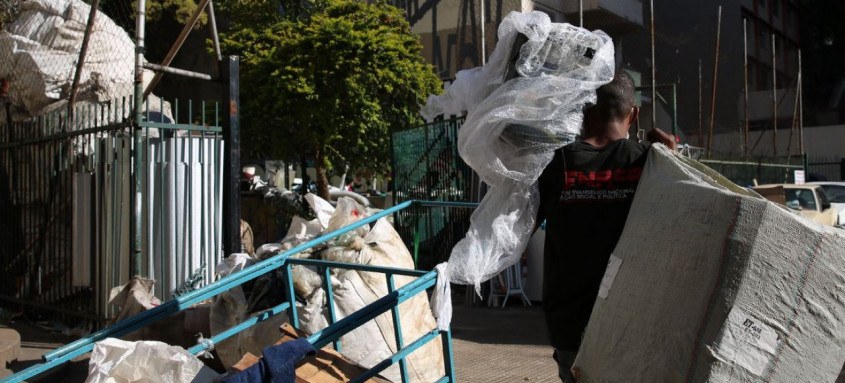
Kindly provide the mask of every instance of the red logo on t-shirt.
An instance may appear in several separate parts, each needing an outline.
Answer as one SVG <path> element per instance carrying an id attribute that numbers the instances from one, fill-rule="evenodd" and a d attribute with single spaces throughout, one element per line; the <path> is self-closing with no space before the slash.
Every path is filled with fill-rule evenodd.
<path id="1" fill-rule="evenodd" d="M 610 188 L 629 186 L 638 182 L 642 173 L 642 168 L 620 168 L 616 169 L 593 171 L 566 171 L 565 176 L 564 189 L 584 188 L 601 189 L 612 189 Z"/>

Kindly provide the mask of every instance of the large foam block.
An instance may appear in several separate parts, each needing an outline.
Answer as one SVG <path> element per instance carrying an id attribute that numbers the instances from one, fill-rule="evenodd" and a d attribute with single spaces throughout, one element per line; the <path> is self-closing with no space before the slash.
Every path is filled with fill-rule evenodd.
<path id="1" fill-rule="evenodd" d="M 621 238 L 613 254 L 573 369 L 583 382 L 834 382 L 845 359 L 845 231 L 816 224 L 733 184 L 702 165 L 655 145 L 650 155 Z"/>

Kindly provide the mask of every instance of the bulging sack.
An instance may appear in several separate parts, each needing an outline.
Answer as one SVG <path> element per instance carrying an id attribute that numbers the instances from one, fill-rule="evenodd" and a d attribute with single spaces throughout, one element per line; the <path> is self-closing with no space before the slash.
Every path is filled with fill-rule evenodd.
<path id="1" fill-rule="evenodd" d="M 372 228 L 365 226 L 333 240 L 325 251 L 316 253 L 323 259 L 338 262 L 397 268 L 414 269 L 414 264 L 411 255 L 398 234 L 387 219 L 383 218 L 375 222 Z M 392 355 L 398 350 L 395 340 L 392 313 L 387 312 L 360 326 L 341 338 L 342 354 L 363 367 L 370 368 Z M 335 268 L 332 272 L 331 279 L 335 311 L 338 320 L 348 316 L 389 293 L 385 274 Z M 403 339 L 407 345 L 435 328 L 436 324 L 425 295 L 418 295 L 399 305 L 399 310 Z M 443 376 L 444 368 L 441 341 L 428 343 L 407 357 L 408 376 L 412 382 L 432 382 Z M 314 332 L 327 326 L 325 317 L 327 313 L 324 290 L 310 282 L 307 287 L 297 289 L 297 293 L 304 296 L 310 294 L 303 314 L 300 318 L 303 330 Z M 350 198 L 342 196 L 330 220 L 327 230 L 348 225 L 367 216 L 367 209 Z M 392 381 L 401 381 L 398 365 L 394 365 L 380 374 Z M 301 269 L 293 271 L 295 280 L 320 276 Z M 412 281 L 413 277 L 395 276 L 395 287 L 399 288 Z"/>

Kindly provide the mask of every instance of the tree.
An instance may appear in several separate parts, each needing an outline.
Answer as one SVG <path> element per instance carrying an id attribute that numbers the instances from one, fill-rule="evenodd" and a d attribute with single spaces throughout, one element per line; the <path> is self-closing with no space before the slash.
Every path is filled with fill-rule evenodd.
<path id="1" fill-rule="evenodd" d="M 326 0 L 304 16 L 268 18 L 271 22 L 262 26 L 239 24 L 233 33 L 224 36 L 222 44 L 226 51 L 242 56 L 242 130 L 243 142 L 270 155 L 289 160 L 305 158 L 313 160 L 317 173 L 318 192 L 324 198 L 328 197 L 327 173 L 335 164 L 368 169 L 383 175 L 389 170 L 391 132 L 421 123 L 417 110 L 427 95 L 439 89 L 440 83 L 431 66 L 425 63 L 420 53 L 423 48 L 399 9 L 380 2 L 372 4 L 353 0 Z"/>

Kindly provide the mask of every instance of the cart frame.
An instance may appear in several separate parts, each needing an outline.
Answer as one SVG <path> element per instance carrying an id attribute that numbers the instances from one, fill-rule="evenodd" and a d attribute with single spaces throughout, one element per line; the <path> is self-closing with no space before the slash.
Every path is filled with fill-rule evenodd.
<path id="1" fill-rule="evenodd" d="M 42 363 L 34 365 L 0 381 L 4 383 L 16 383 L 30 379 L 93 350 L 96 342 L 111 337 L 118 337 L 135 331 L 145 326 L 184 310 L 194 305 L 279 268 L 283 268 L 288 300 L 262 312 L 210 338 L 205 339 L 187 350 L 195 355 L 211 349 L 213 345 L 231 337 L 240 332 L 283 312 L 288 312 L 292 327 L 299 328 L 299 319 L 296 307 L 291 267 L 298 264 L 317 267 L 323 275 L 323 285 L 328 297 L 329 326 L 306 339 L 317 349 L 332 343 L 337 351 L 341 351 L 339 339 L 359 326 L 390 310 L 393 320 L 397 351 L 390 357 L 377 364 L 351 382 L 361 382 L 373 377 L 394 364 L 399 364 L 402 382 L 409 382 L 406 367 L 406 357 L 427 343 L 439 337 L 443 346 L 444 376 L 435 382 L 455 382 L 451 330 L 441 330 L 436 327 L 417 339 L 407 342 L 403 340 L 398 305 L 434 286 L 437 280 L 437 271 L 425 271 L 332 262 L 320 260 L 289 258 L 295 254 L 325 243 L 346 233 L 412 206 L 474 208 L 477 204 L 471 203 L 409 200 L 382 211 L 271 257 L 205 286 L 168 301 L 161 305 L 133 316 L 44 354 Z M 350 269 L 385 274 L 388 292 L 385 296 L 340 320 L 336 320 L 332 290 L 329 276 L 332 268 Z M 416 277 L 416 279 L 399 288 L 395 288 L 395 275 Z"/>

